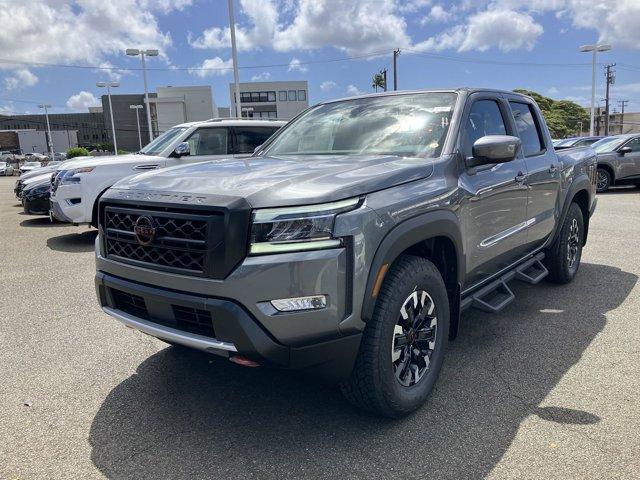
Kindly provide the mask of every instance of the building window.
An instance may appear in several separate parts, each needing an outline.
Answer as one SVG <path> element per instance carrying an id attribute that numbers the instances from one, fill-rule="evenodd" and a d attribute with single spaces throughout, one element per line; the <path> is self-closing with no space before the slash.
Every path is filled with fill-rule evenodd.
<path id="1" fill-rule="evenodd" d="M 288 93 L 288 101 L 296 101 L 297 97 L 296 94 L 296 90 L 289 90 Z"/>
<path id="2" fill-rule="evenodd" d="M 277 112 L 275 111 L 269 111 L 268 114 L 268 118 L 273 118 L 273 119 L 277 118 Z"/>
<path id="3" fill-rule="evenodd" d="M 276 100 L 276 92 L 274 91 L 269 91 L 268 93 L 267 91 L 268 97 L 268 101 L 271 102 L 275 102 Z"/>
<path id="4" fill-rule="evenodd" d="M 306 90 L 298 90 L 298 101 L 306 101 L 307 97 L 306 96 Z"/>
<path id="5" fill-rule="evenodd" d="M 287 92 L 285 91 L 279 91 L 279 101 L 283 101 L 281 102 L 287 101 Z"/>

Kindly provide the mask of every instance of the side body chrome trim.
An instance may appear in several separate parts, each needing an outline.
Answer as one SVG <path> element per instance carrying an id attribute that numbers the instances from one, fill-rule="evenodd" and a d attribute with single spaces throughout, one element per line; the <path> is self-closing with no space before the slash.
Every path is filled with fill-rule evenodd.
<path id="1" fill-rule="evenodd" d="M 235 345 L 231 343 L 219 341 L 213 338 L 185 332 L 175 329 L 152 323 L 118 310 L 104 306 L 103 311 L 121 322 L 125 325 L 149 335 L 200 350 L 206 351 L 212 353 L 222 354 L 221 351 L 230 352 L 237 352 Z"/>
<path id="2" fill-rule="evenodd" d="M 513 235 L 527 228 L 536 222 L 536 218 L 531 218 L 497 234 L 493 236 L 487 238 L 480 242 L 480 246 L 484 248 L 488 248 Z"/>

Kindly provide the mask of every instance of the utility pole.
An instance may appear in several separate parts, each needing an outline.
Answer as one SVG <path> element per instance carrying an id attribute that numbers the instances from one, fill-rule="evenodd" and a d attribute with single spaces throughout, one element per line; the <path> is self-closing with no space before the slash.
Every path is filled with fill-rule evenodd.
<path id="1" fill-rule="evenodd" d="M 234 90 L 236 118 L 242 118 L 241 111 L 240 96 L 239 79 L 238 66 L 236 42 L 234 13 L 233 10 L 233 0 L 228 0 L 228 5 L 230 28 L 230 32 L 232 52 L 233 69 L 234 77 Z"/>
<path id="2" fill-rule="evenodd" d="M 52 107 L 50 104 L 39 104 L 38 107 L 44 109 L 45 113 L 46 120 L 47 134 L 47 143 L 50 156 L 52 161 L 54 158 L 54 153 L 52 137 L 49 120 L 48 109 Z"/>
<path id="3" fill-rule="evenodd" d="M 385 93 L 387 90 L 387 70 L 386 68 L 381 71 L 381 72 L 383 76 L 384 82 L 384 88 L 383 86 Z"/>
<path id="4" fill-rule="evenodd" d="M 616 63 L 605 65 L 606 88 L 605 99 L 605 136 L 609 136 L 609 125 L 610 121 L 609 116 L 610 92 L 610 85 L 615 84 L 615 71 L 611 69 Z"/>
<path id="5" fill-rule="evenodd" d="M 398 90 L 397 89 L 397 57 L 398 57 L 400 53 L 400 49 L 398 48 L 393 50 L 393 73 L 394 87 L 394 91 Z"/>
<path id="6" fill-rule="evenodd" d="M 618 103 L 619 104 L 621 108 L 620 119 L 620 134 L 623 134 L 624 124 L 624 117 L 625 107 L 629 102 L 629 100 L 619 100 Z"/>

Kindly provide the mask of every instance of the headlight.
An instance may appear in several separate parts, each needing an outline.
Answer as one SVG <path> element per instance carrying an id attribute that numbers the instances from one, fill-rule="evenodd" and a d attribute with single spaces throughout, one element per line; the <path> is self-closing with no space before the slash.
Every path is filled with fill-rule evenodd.
<path id="1" fill-rule="evenodd" d="M 336 247 L 341 245 L 341 241 L 333 237 L 333 228 L 336 215 L 353 209 L 359 204 L 360 198 L 353 198 L 340 201 L 322 204 L 296 207 L 274 208 L 256 210 L 253 214 L 251 236 L 250 254 L 260 254 L 310 250 Z"/>
<path id="2" fill-rule="evenodd" d="M 84 168 L 79 168 L 65 171 L 58 174 L 60 177 L 60 185 L 67 184 L 75 184 L 80 183 L 81 178 L 80 174 L 84 173 L 88 173 L 94 170 L 95 167 L 82 167 Z"/>

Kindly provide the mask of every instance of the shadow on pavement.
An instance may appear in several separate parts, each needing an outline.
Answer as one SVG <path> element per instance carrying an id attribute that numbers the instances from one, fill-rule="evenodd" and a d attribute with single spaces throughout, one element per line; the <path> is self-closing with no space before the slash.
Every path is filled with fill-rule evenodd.
<path id="1" fill-rule="evenodd" d="M 87 230 L 86 232 L 67 234 L 49 238 L 46 243 L 48 247 L 53 250 L 72 253 L 93 251 L 96 237 L 98 232 L 97 230 Z"/>
<path id="2" fill-rule="evenodd" d="M 31 217 L 20 222 L 21 227 L 41 228 L 52 227 L 67 227 L 72 225 L 68 223 L 51 222 L 48 216 L 38 216 L 27 214 L 21 212 L 20 214 Z"/>
<path id="3" fill-rule="evenodd" d="M 552 406 L 538 406 L 607 323 L 605 314 L 623 303 L 637 281 L 637 276 L 606 265 L 583 264 L 575 281 L 567 286 L 513 284 L 518 299 L 498 316 L 473 311 L 465 315 L 459 339 L 450 344 L 442 374 L 427 404 L 412 416 L 398 421 L 383 420 L 358 412 L 345 401 L 335 387 L 290 372 L 244 368 L 210 356 L 169 347 L 153 355 L 138 366 L 136 373 L 115 387 L 105 399 L 93 421 L 89 437 L 94 465 L 109 478 L 272 478 L 331 477 L 388 478 L 395 476 L 409 478 L 428 477 L 453 479 L 481 478 L 488 474 L 510 445 L 522 420 L 533 414 L 547 421 L 582 425 L 599 422 L 597 413 Z"/>

